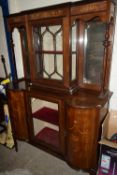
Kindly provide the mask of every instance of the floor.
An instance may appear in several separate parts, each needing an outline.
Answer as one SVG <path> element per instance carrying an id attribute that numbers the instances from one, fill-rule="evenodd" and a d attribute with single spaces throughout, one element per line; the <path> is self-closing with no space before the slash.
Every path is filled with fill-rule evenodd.
<path id="1" fill-rule="evenodd" d="M 9 171 L 11 171 L 18 168 L 22 168 L 27 169 L 31 171 L 33 175 L 88 175 L 88 173 L 85 173 L 81 171 L 77 171 L 69 167 L 66 162 L 63 161 L 33 146 L 25 142 L 23 142 L 19 141 L 18 144 L 19 149 L 17 153 L 15 150 L 16 149 L 9 149 L 2 145 L 0 145 L 0 172 Z"/>

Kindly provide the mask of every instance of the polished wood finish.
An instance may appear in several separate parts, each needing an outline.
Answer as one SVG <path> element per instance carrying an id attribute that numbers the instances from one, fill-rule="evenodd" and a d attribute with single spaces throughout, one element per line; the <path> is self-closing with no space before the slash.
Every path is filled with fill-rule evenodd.
<path id="1" fill-rule="evenodd" d="M 59 94 L 40 90 L 32 88 L 28 90 L 26 85 L 25 84 L 25 80 L 23 83 L 22 81 L 17 84 L 17 90 L 14 90 L 14 86 L 9 87 L 8 94 L 9 107 L 11 116 L 11 120 L 13 125 L 15 138 L 23 140 L 29 140 L 30 144 L 36 145 L 42 149 L 52 152 L 58 154 L 58 156 L 62 156 L 68 163 L 72 167 L 76 169 L 82 169 L 89 172 L 96 171 L 97 167 L 98 159 L 98 146 L 99 148 L 98 142 L 100 138 L 101 132 L 101 126 L 104 119 L 108 113 L 108 106 L 109 100 L 112 94 L 110 93 L 103 99 L 99 99 L 99 93 L 92 93 L 91 91 L 87 91 L 81 90 L 73 95 L 62 94 L 62 96 Z M 57 149 L 52 146 L 45 144 L 41 141 L 35 140 L 34 135 L 34 128 L 32 118 L 31 105 L 30 98 L 35 98 L 49 101 L 58 103 L 59 107 L 59 149 Z M 25 96 L 25 90 L 27 89 L 27 96 Z M 25 99 L 28 101 L 24 104 Z M 15 110 L 14 108 L 15 105 Z"/>
<path id="2" fill-rule="evenodd" d="M 26 11 L 9 16 L 8 21 L 9 30 L 12 34 L 14 28 L 17 28 L 20 34 L 22 47 L 23 63 L 25 75 L 21 80 L 17 79 L 17 69 L 15 79 L 12 84 L 10 84 L 7 90 L 8 97 L 8 101 L 12 124 L 14 137 L 16 139 L 27 140 L 28 142 L 49 152 L 57 155 L 65 160 L 71 167 L 78 169 L 82 169 L 90 172 L 90 175 L 96 174 L 99 155 L 98 153 L 99 149 L 98 141 L 100 140 L 102 122 L 108 113 L 109 100 L 112 94 L 108 89 L 110 72 L 113 40 L 115 7 L 114 4 L 111 0 L 97 0 L 96 2 L 93 0 L 83 1 L 73 3 L 68 3 L 45 8 Z M 53 54 L 56 58 L 55 54 L 63 54 L 63 79 L 61 80 L 48 78 L 44 78 L 43 71 L 40 77 L 37 77 L 36 66 L 36 55 L 33 41 L 33 26 L 46 26 L 48 31 L 48 26 L 53 26 L 57 24 L 62 26 L 63 35 L 62 36 L 63 50 L 45 50 L 41 48 L 38 52 L 41 58 L 41 63 L 44 54 Z M 85 27 L 87 22 L 97 21 L 103 23 L 106 27 L 101 47 L 103 47 L 104 53 L 101 58 L 102 67 L 102 71 L 100 74 L 101 83 L 94 83 L 90 81 L 84 81 L 84 75 L 85 55 L 84 51 L 85 47 Z M 32 98 L 54 103 L 58 105 L 59 126 L 58 133 L 59 146 L 57 148 L 50 144 L 45 143 L 41 140 L 36 139 L 34 129 L 34 124 L 32 114 Z M 76 22 L 76 51 L 72 50 L 72 41 L 71 26 Z M 73 52 L 76 53 L 76 78 L 72 81 L 72 60 L 71 56 Z M 92 61 L 95 61 L 95 50 L 92 50 L 93 57 Z M 13 52 L 13 64 L 16 69 L 15 63 L 14 50 Z M 12 40 L 11 46 L 13 50 L 14 45 Z M 54 46 L 56 49 L 56 44 L 54 39 Z M 49 31 L 54 37 L 56 35 Z M 44 70 L 44 65 L 41 69 Z"/>
<path id="3" fill-rule="evenodd" d="M 16 90 L 16 91 L 9 90 L 7 96 L 8 94 L 9 101 L 8 99 L 9 104 L 9 108 L 11 115 L 11 119 L 13 127 L 13 135 L 15 135 L 15 139 L 28 140 L 28 133 L 27 118 L 26 119 L 27 113 L 25 97 L 25 94 L 26 96 L 25 92 L 19 91 Z M 14 109 L 13 107 L 14 105 Z"/>
<path id="4" fill-rule="evenodd" d="M 84 169 L 88 169 L 92 168 L 96 169 L 98 158 L 97 152 L 98 148 L 98 142 L 100 138 L 101 130 L 101 126 L 104 119 L 108 112 L 108 101 L 106 105 L 104 101 L 101 102 L 101 103 L 97 100 L 96 96 L 89 93 L 80 92 L 80 94 L 76 97 L 78 98 L 73 98 L 67 101 L 67 129 L 67 134 L 68 132 L 67 139 L 67 159 L 69 164 L 74 167 L 78 167 Z"/>

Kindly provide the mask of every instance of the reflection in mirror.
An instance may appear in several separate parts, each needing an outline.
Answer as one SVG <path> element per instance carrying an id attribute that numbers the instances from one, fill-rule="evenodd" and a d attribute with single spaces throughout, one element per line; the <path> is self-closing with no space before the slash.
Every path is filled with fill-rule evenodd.
<path id="1" fill-rule="evenodd" d="M 63 48 L 62 29 L 61 25 L 54 25 L 52 26 L 39 26 L 33 27 L 33 45 L 35 53 L 36 59 L 36 64 L 37 78 L 42 78 L 51 79 L 62 80 L 63 78 Z"/>
<path id="2" fill-rule="evenodd" d="M 25 74 L 26 78 L 30 79 L 30 69 L 29 56 L 28 46 L 27 39 L 26 30 L 23 28 L 18 29 L 20 30 L 20 34 L 22 35 L 22 48 L 23 52 L 24 62 L 25 66 L 24 64 L 25 68 L 25 72 L 26 76 Z"/>
<path id="3" fill-rule="evenodd" d="M 76 32 L 77 27 L 75 21 L 72 26 L 72 34 L 71 32 L 72 36 L 71 35 L 72 39 L 72 63 L 71 61 L 72 65 L 72 68 L 71 66 L 72 71 L 71 73 L 72 77 L 71 75 L 72 80 L 75 80 L 76 78 L 76 45 L 77 33 L 76 35 L 77 30 Z"/>
<path id="4" fill-rule="evenodd" d="M 16 61 L 16 65 L 17 73 L 18 78 L 23 78 L 24 76 L 23 63 L 22 54 L 21 43 L 20 34 L 17 28 L 16 27 L 12 33 L 12 37 L 14 46 L 14 52 Z"/>
<path id="5" fill-rule="evenodd" d="M 102 78 L 103 64 L 104 48 L 103 43 L 105 39 L 106 25 L 106 24 L 98 20 L 99 21 L 95 20 L 93 21 L 87 22 L 85 29 L 84 47 L 84 72 L 83 79 L 84 83 L 91 84 L 96 84 L 100 85 L 102 82 Z"/>

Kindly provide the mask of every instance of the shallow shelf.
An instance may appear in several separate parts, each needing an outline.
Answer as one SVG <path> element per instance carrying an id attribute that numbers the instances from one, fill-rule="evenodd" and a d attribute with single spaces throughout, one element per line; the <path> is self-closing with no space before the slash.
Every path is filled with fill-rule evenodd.
<path id="1" fill-rule="evenodd" d="M 57 148 L 59 147 L 59 132 L 53 129 L 46 127 L 44 128 L 35 136 L 36 138 L 37 139 L 42 141 Z"/>
<path id="2" fill-rule="evenodd" d="M 59 118 L 58 111 L 57 110 L 46 107 L 44 107 L 40 109 L 32 114 L 34 118 L 39 119 L 43 121 L 45 121 L 52 124 L 57 125 L 59 125 Z"/>

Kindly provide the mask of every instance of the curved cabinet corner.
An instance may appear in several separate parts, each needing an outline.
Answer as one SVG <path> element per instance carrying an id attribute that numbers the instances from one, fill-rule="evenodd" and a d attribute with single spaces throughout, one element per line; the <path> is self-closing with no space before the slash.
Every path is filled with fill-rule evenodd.
<path id="1" fill-rule="evenodd" d="M 80 106 L 72 105 L 68 105 L 66 109 L 67 119 L 66 130 L 67 128 L 67 162 L 72 166 L 79 169 L 83 169 L 88 170 L 95 169 L 97 168 L 98 154 L 98 146 L 99 148 L 98 142 L 100 138 L 101 134 L 102 121 L 108 112 L 108 108 L 106 107 L 109 105 L 105 105 L 101 108 L 96 107 L 95 105 L 91 107 L 85 107 L 78 105 Z"/>

